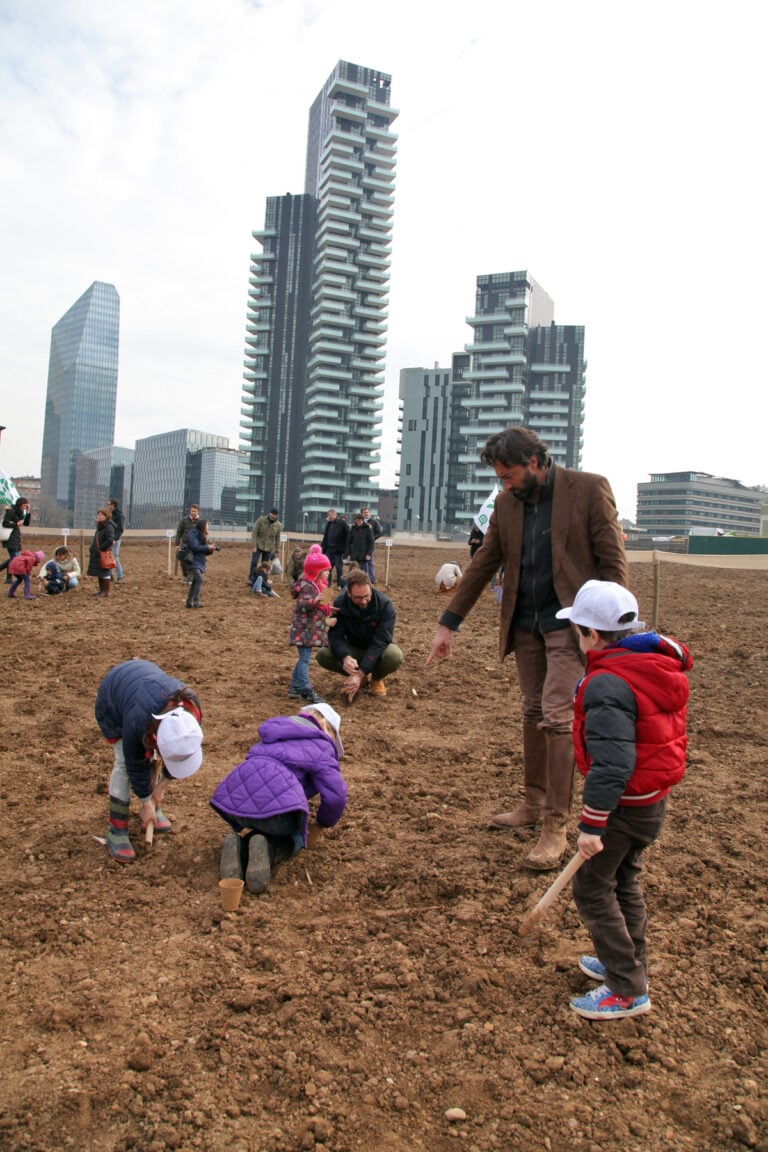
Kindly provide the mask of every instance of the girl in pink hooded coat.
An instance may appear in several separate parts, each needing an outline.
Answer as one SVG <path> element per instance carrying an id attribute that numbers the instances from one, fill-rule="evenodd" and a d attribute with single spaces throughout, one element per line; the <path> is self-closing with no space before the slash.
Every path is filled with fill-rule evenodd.
<path id="1" fill-rule="evenodd" d="M 313 647 L 327 646 L 327 617 L 333 610 L 331 605 L 321 602 L 321 596 L 328 585 L 327 573 L 331 566 L 330 561 L 323 553 L 319 545 L 313 543 L 304 561 L 303 575 L 291 586 L 291 596 L 295 600 L 288 644 L 298 646 L 297 662 L 294 668 L 288 693 L 289 699 L 300 699 L 310 704 L 323 703 L 323 698 L 314 692 L 310 682 L 309 671 Z"/>
<path id="2" fill-rule="evenodd" d="M 24 581 L 24 596 L 28 601 L 36 598 L 31 591 L 31 582 L 30 578 L 32 571 L 45 559 L 43 551 L 32 552 L 24 549 L 19 555 L 12 558 L 9 563 L 8 570 L 13 579 L 7 595 L 10 598 L 15 598 L 16 591 L 20 583 Z"/>

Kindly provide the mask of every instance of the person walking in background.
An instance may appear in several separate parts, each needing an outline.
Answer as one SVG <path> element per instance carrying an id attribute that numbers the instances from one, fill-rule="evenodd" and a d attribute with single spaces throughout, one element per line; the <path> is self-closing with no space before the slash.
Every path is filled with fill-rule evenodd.
<path id="1" fill-rule="evenodd" d="M 337 585 L 341 590 L 344 586 L 343 565 L 343 558 L 346 553 L 349 531 L 349 525 L 339 518 L 335 509 L 329 509 L 322 539 L 321 546 L 323 552 L 328 558 L 331 564 L 331 570 L 336 572 Z M 329 587 L 332 583 L 332 572 L 329 581 Z"/>
<path id="2" fill-rule="evenodd" d="M 187 609 L 198 609 L 202 607 L 199 597 L 201 588 L 203 584 L 208 556 L 217 550 L 216 546 L 208 541 L 208 521 L 198 519 L 195 525 L 190 531 L 187 537 L 188 561 L 188 569 L 190 580 L 186 603 Z"/>
<path id="3" fill-rule="evenodd" d="M 478 525 L 474 523 L 468 539 L 470 558 L 472 559 L 483 543 L 484 534 Z"/>
<path id="4" fill-rule="evenodd" d="M 328 647 L 320 647 L 316 661 L 321 667 L 346 677 L 344 689 L 349 705 L 353 702 L 364 682 L 369 681 L 371 694 L 377 697 L 387 696 L 385 677 L 397 671 L 403 662 L 403 653 L 393 640 L 396 617 L 395 609 L 390 599 L 373 588 L 368 573 L 356 568 L 349 572 L 345 591 L 334 600 L 333 607 L 336 611 L 336 621 L 328 631 Z"/>
<path id="5" fill-rule="evenodd" d="M 282 525 L 278 518 L 278 510 L 275 506 L 266 515 L 262 514 L 256 521 L 253 527 L 251 535 L 252 552 L 249 575 L 249 583 L 252 589 L 256 578 L 256 570 L 262 562 L 271 562 L 279 547 Z"/>
<path id="6" fill-rule="evenodd" d="M 88 567 L 86 573 L 90 577 L 97 577 L 99 585 L 99 591 L 96 596 L 102 598 L 108 597 L 111 589 L 113 567 L 105 567 L 104 563 L 107 558 L 112 555 L 111 551 L 114 540 L 114 526 L 105 509 L 99 509 L 94 520 L 95 530 L 90 546 Z"/>
<path id="7" fill-rule="evenodd" d="M 110 498 L 107 504 L 107 509 L 115 529 L 115 539 L 112 549 L 113 556 L 116 562 L 116 582 L 122 582 L 123 578 L 123 571 L 120 559 L 120 552 L 121 540 L 124 533 L 125 525 L 125 519 L 122 511 L 116 498 Z"/>
<path id="8" fill-rule="evenodd" d="M 120 863 L 130 863 L 136 855 L 127 832 L 131 790 L 141 802 L 140 818 L 143 827 L 153 823 L 156 833 L 168 832 L 172 824 L 160 808 L 168 780 L 189 778 L 202 764 L 202 710 L 196 693 L 183 682 L 170 676 L 153 662 L 136 659 L 118 664 L 109 670 L 100 683 L 95 702 L 95 719 L 102 733 L 113 746 L 114 762 L 109 782 L 109 818 L 106 845 L 110 855 Z M 153 763 L 156 753 L 160 756 L 163 765 Z"/>
<path id="9" fill-rule="evenodd" d="M 177 551 L 176 556 L 180 566 L 183 578 L 188 585 L 191 581 L 189 570 L 189 562 L 190 558 L 187 546 L 189 532 L 196 526 L 199 516 L 199 508 L 197 504 L 191 504 L 188 515 L 180 520 L 176 528 L 175 543 Z"/>
<path id="10" fill-rule="evenodd" d="M 259 725 L 259 741 L 250 748 L 244 761 L 231 771 L 218 786 L 208 803 L 234 829 L 223 841 L 219 878 L 244 878 L 247 889 L 255 894 L 262 894 L 269 884 L 272 868 L 307 846 L 316 844 L 324 832 L 338 823 L 346 807 L 347 789 L 339 768 L 339 759 L 343 754 L 339 714 L 327 703 L 303 707 L 297 716 L 271 718 Z M 321 799 L 314 819 L 310 822 L 308 800 L 318 795 Z"/>
<path id="11" fill-rule="evenodd" d="M 10 531 L 7 539 L 3 541 L 3 547 L 8 551 L 8 558 L 0 564 L 0 571 L 6 569 L 6 583 L 11 583 L 12 578 L 8 570 L 10 562 L 21 553 L 22 549 L 21 527 L 27 527 L 30 522 L 30 507 L 27 498 L 19 496 L 11 507 L 7 508 L 3 516 L 2 527 Z"/>
<path id="12" fill-rule="evenodd" d="M 9 561 L 9 573 L 12 579 L 11 585 L 7 593 L 8 598 L 15 598 L 17 588 L 23 581 L 24 585 L 24 599 L 29 600 L 37 599 L 31 591 L 31 574 L 35 567 L 44 561 L 44 553 L 40 551 L 35 552 L 24 550 Z"/>
<path id="13" fill-rule="evenodd" d="M 597 955 L 580 957 L 579 969 L 600 985 L 585 995 L 570 999 L 570 1007 L 582 1017 L 602 1021 L 650 1012 L 646 939 L 647 915 L 639 879 L 644 850 L 660 836 L 670 790 L 683 778 L 686 764 L 686 713 L 690 687 L 685 673 L 693 667 L 686 645 L 644 629 L 633 593 L 613 582 L 590 580 L 580 588 L 572 605 L 561 609 L 556 615 L 573 626 L 588 668 L 576 691 L 573 736 L 577 765 L 584 778 L 583 805 L 579 826 L 578 851 L 585 861 L 573 879 L 573 897 Z"/>
<path id="14" fill-rule="evenodd" d="M 289 699 L 302 699 L 312 704 L 323 702 L 321 697 L 312 688 L 309 671 L 313 647 L 322 648 L 327 642 L 327 619 L 333 610 L 329 604 L 323 602 L 321 598 L 328 585 L 327 573 L 330 569 L 330 561 L 317 544 L 312 544 L 305 559 L 301 578 L 290 587 L 294 603 L 288 643 L 297 646 L 297 661 L 293 671 L 288 693 Z"/>
<path id="15" fill-rule="evenodd" d="M 375 546 L 377 541 L 382 535 L 382 529 L 380 521 L 377 517 L 372 516 L 368 507 L 361 508 L 361 514 L 363 521 L 371 530 L 373 541 L 370 554 L 370 558 L 367 562 L 365 570 L 367 571 L 371 579 L 371 583 L 375 585 Z"/>
<path id="16" fill-rule="evenodd" d="M 504 571 L 499 640 L 501 660 L 513 650 L 523 707 L 523 742 L 525 799 L 516 809 L 493 816 L 490 828 L 515 829 L 544 825 L 538 843 L 523 862 L 532 869 L 555 869 L 567 847 L 566 824 L 571 809 L 574 765 L 571 731 L 574 686 L 583 672 L 583 658 L 569 624 L 556 616 L 562 605 L 570 603 L 585 580 L 596 578 L 627 585 L 628 569 L 613 495 L 605 477 L 562 467 L 550 458 L 547 445 L 531 430 L 514 426 L 489 437 L 479 459 L 495 471 L 505 490 L 497 495 L 484 540 L 442 615 L 427 662 L 451 656 L 453 635 L 502 563 Z"/>
<path id="17" fill-rule="evenodd" d="M 372 529 L 364 522 L 362 513 L 358 513 L 349 531 L 347 550 L 349 560 L 360 568 L 370 577 L 368 566 L 373 553 L 373 536 Z"/>

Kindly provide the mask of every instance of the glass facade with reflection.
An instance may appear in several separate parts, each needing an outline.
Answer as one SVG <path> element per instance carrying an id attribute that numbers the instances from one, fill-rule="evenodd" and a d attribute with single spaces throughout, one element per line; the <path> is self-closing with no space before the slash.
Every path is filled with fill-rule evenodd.
<path id="1" fill-rule="evenodd" d="M 229 442 L 227 438 L 193 429 L 179 429 L 136 440 L 133 474 L 133 498 L 130 521 L 132 528 L 174 528 L 183 511 L 193 502 L 200 503 L 200 491 L 203 449 L 229 450 Z"/>
<path id="2" fill-rule="evenodd" d="M 82 453 L 113 444 L 114 435 L 118 366 L 119 329 L 119 297 L 114 285 L 98 282 L 93 283 L 52 329 L 45 413 L 41 475 L 42 494 L 52 496 L 67 509 L 74 508 L 77 457 Z"/>

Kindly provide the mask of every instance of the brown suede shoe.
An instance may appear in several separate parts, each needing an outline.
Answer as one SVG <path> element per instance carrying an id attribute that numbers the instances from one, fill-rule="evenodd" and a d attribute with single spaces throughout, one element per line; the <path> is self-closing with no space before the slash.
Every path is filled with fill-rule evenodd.
<path id="1" fill-rule="evenodd" d="M 545 827 L 536 846 L 523 862 L 525 867 L 536 870 L 544 871 L 556 869 L 567 848 L 567 841 L 565 829 L 549 829 Z"/>
<path id="2" fill-rule="evenodd" d="M 532 827 L 541 823 L 543 818 L 543 810 L 524 801 L 518 808 L 510 812 L 506 812 L 495 815 L 489 819 L 487 827 L 491 829 L 510 829 Z"/>

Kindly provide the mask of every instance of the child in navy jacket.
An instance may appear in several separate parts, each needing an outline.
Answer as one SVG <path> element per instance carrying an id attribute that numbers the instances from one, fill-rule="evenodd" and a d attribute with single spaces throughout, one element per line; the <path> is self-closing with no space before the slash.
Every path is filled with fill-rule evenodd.
<path id="1" fill-rule="evenodd" d="M 572 607 L 559 610 L 556 615 L 575 624 L 588 671 L 576 688 L 573 729 L 576 764 L 585 779 L 577 848 L 585 861 L 573 880 L 573 897 L 592 939 L 596 955 L 580 957 L 579 968 L 600 986 L 569 1004 L 578 1014 L 589 1019 L 609 1019 L 642 1014 L 651 1010 L 647 987 L 646 931 L 647 917 L 639 876 L 643 851 L 662 831 L 668 794 L 684 775 L 687 748 L 686 713 L 690 685 L 685 674 L 693 665 L 687 646 L 642 628 L 634 595 L 613 582 L 590 580 L 580 588 Z"/>

